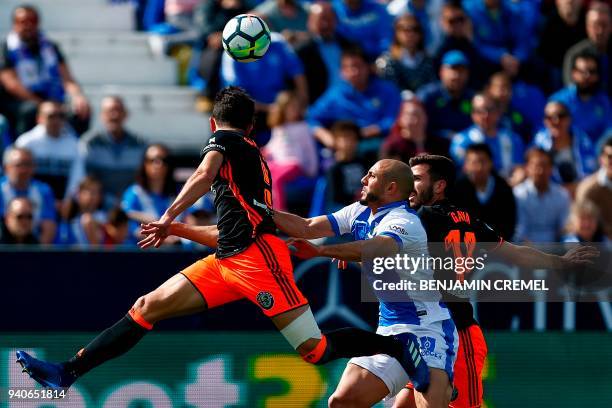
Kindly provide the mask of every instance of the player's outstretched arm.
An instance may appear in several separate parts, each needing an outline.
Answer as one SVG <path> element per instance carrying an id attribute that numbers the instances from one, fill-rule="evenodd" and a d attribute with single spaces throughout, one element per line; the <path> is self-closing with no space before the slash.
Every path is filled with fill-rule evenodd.
<path id="1" fill-rule="evenodd" d="M 146 236 L 137 244 L 143 249 L 151 247 L 159 247 L 163 242 L 167 236 L 172 235 L 190 240 L 212 248 L 216 248 L 219 233 L 216 225 L 202 226 L 196 226 L 175 222 L 170 225 L 166 236 L 160 227 L 152 224 L 141 224 L 141 234 Z"/>
<path id="2" fill-rule="evenodd" d="M 504 259 L 520 267 L 548 269 L 562 269 L 570 267 L 591 264 L 593 259 L 599 256 L 599 252 L 596 248 L 589 246 L 583 246 L 570 249 L 565 255 L 561 256 L 546 253 L 528 246 L 520 246 L 504 241 L 496 251 Z"/>
<path id="3" fill-rule="evenodd" d="M 319 216 L 311 218 L 303 218 L 297 215 L 280 211 L 275 211 L 274 214 L 273 219 L 277 227 L 286 234 L 292 237 L 308 239 L 313 239 L 326 237 L 330 237 L 335 235 L 331 224 L 329 220 L 326 216 Z"/>
<path id="4" fill-rule="evenodd" d="M 325 245 L 317 246 L 303 239 L 291 239 L 287 241 L 287 244 L 295 248 L 294 255 L 299 258 L 306 259 L 317 257 L 326 257 L 351 262 L 361 262 L 365 253 L 369 256 L 381 257 L 392 256 L 398 252 L 398 247 L 397 243 L 393 238 L 386 236 L 378 236 L 368 240 L 362 240 L 341 244 Z"/>
<path id="5" fill-rule="evenodd" d="M 216 151 L 209 151 L 205 156 L 201 163 L 194 173 L 190 176 L 174 201 L 161 218 L 159 222 L 168 226 L 175 218 L 192 205 L 202 196 L 209 191 L 212 184 L 223 162 L 223 154 Z"/>

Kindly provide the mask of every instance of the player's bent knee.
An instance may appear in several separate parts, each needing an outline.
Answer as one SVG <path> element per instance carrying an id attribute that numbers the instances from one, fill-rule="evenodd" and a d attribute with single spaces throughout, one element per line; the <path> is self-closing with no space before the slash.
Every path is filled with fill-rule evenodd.
<path id="1" fill-rule="evenodd" d="M 148 294 L 140 297 L 137 300 L 130 311 L 130 315 L 134 314 L 145 320 L 147 322 L 154 325 L 157 321 L 162 320 L 160 310 L 163 305 L 163 301 L 154 291 Z"/>
<path id="2" fill-rule="evenodd" d="M 341 393 L 335 392 L 328 398 L 328 408 L 335 408 L 354 407 L 357 405 L 357 401 L 355 401 L 346 393 Z"/>

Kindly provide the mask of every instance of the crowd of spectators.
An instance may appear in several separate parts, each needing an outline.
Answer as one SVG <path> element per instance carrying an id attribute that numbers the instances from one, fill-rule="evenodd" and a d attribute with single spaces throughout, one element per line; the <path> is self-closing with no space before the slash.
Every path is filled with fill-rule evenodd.
<path id="1" fill-rule="evenodd" d="M 407 159 L 422 152 L 451 156 L 460 174 L 452 195 L 456 201 L 499 230 L 505 239 L 521 242 L 612 241 L 612 122 L 611 9 L 609 0 L 321 0 L 311 1 L 289 0 L 139 0 L 139 27 L 159 33 L 159 24 L 198 34 L 182 45 L 193 50 L 188 75 L 190 85 L 200 91 L 198 110 L 210 111 L 215 93 L 226 85 L 244 87 L 256 101 L 256 124 L 253 136 L 267 159 L 272 173 L 275 208 L 284 209 L 303 208 L 312 215 L 326 213 L 355 200 L 363 173 L 379 158 Z M 4 148 L 0 212 L 4 218 L 2 242 L 98 245 L 133 244 L 138 238 L 138 224 L 158 218 L 177 193 L 171 152 L 164 145 L 148 145 L 124 125 L 129 113 L 120 94 L 105 97 L 100 108 L 102 129 L 88 129 L 90 108 L 59 47 L 38 28 L 39 16 L 34 8 L 20 7 L 13 13 L 13 26 L 0 51 L 0 135 Z M 272 42 L 263 60 L 247 64 L 232 60 L 222 49 L 221 31 L 227 19 L 247 11 L 265 18 L 272 31 Z M 214 222 L 209 196 L 202 199 L 182 220 L 195 223 Z M 168 245 L 187 245 L 177 240 Z"/>

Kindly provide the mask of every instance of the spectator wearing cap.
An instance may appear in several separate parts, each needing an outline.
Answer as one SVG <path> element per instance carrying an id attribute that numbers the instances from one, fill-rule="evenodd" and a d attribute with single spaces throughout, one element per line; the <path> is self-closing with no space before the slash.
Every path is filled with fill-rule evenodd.
<path id="1" fill-rule="evenodd" d="M 612 109 L 608 95 L 601 87 L 600 67 L 597 56 L 587 50 L 575 56 L 572 66 L 572 83 L 551 96 L 549 101 L 558 101 L 569 107 L 574 125 L 586 132 L 590 138 L 593 145 L 596 145 L 606 130 L 612 123 Z"/>
<path id="2" fill-rule="evenodd" d="M 332 4 L 338 20 L 337 33 L 351 42 L 360 46 L 364 51 L 371 62 L 389 48 L 392 40 L 392 20 L 385 7 L 375 0 L 333 0 Z"/>
<path id="3" fill-rule="evenodd" d="M 599 210 L 606 234 L 608 239 L 612 240 L 612 204 L 612 173 L 612 136 L 606 140 L 602 146 L 599 157 L 599 170 L 582 180 L 577 188 L 576 195 L 576 201 L 590 200 Z"/>
<path id="4" fill-rule="evenodd" d="M 563 184 L 572 194 L 577 183 L 582 179 L 595 171 L 597 166 L 594 148 L 586 134 L 578 128 L 572 125 L 572 119 L 568 107 L 559 102 L 551 101 L 546 106 L 544 120 L 545 127 L 534 136 L 533 144 L 550 153 L 554 161 L 553 180 L 558 183 Z"/>
<path id="5" fill-rule="evenodd" d="M 467 60 L 471 62 L 471 73 L 468 84 L 474 89 L 479 89 L 484 85 L 484 81 L 491 73 L 495 71 L 495 65 L 489 63 L 481 57 L 474 44 L 472 37 L 472 33 L 470 20 L 460 2 L 451 1 L 443 4 L 439 18 L 439 23 L 442 33 L 441 40 L 434 53 L 435 65 L 436 71 L 439 71 L 443 56 L 449 51 L 454 50 L 459 50 L 465 55 Z"/>
<path id="6" fill-rule="evenodd" d="M 492 64 L 496 65 L 513 77 L 518 74 L 521 64 L 527 60 L 531 51 L 529 33 L 523 19 L 518 15 L 502 0 L 475 0 L 465 3 L 466 10 L 472 21 L 473 27 L 474 42 L 482 57 Z"/>
<path id="7" fill-rule="evenodd" d="M 553 162 L 551 156 L 545 151 L 539 148 L 530 148 L 526 154 L 526 167 L 527 179 L 512 189 L 517 203 L 517 214 L 518 218 L 515 235 L 515 240 L 519 242 L 539 242 L 548 243 L 560 241 L 568 218 L 570 203 L 570 197 L 565 189 L 551 180 L 553 168 Z"/>
<path id="8" fill-rule="evenodd" d="M 343 52 L 341 60 L 341 71 L 342 81 L 325 92 L 309 110 L 307 114 L 307 121 L 314 130 L 314 136 L 325 146 L 333 148 L 334 138 L 328 129 L 335 122 L 339 120 L 349 120 L 358 125 L 362 139 L 374 139 L 386 136 L 395 121 L 401 102 L 400 93 L 397 87 L 392 83 L 378 78 L 371 73 L 370 67 L 363 52 L 356 48 L 350 48 Z"/>
<path id="9" fill-rule="evenodd" d="M 27 197 L 17 197 L 10 201 L 4 216 L 4 223 L 0 231 L 0 245 L 27 245 L 38 244 L 39 242 L 34 233 L 33 220 L 33 205 Z"/>
<path id="10" fill-rule="evenodd" d="M 609 3 L 601 1 L 592 1 L 586 15 L 586 26 L 587 38 L 574 45 L 566 53 L 563 62 L 563 78 L 566 85 L 571 84 L 574 80 L 573 74 L 574 62 L 577 55 L 582 55 L 585 51 L 589 52 L 597 57 L 601 78 L 602 88 L 606 90 L 608 95 L 612 95 L 612 79 L 611 75 L 612 67 L 612 41 L 610 38 L 612 34 L 612 20 L 610 7 Z"/>
<path id="11" fill-rule="evenodd" d="M 469 210 L 471 214 L 495 228 L 505 240 L 511 240 L 514 234 L 516 219 L 516 205 L 512 189 L 504 179 L 498 175 L 493 166 L 493 159 L 491 150 L 486 143 L 477 143 L 467 147 L 463 169 L 463 173 L 458 178 L 452 193 L 453 203 Z"/>
<path id="12" fill-rule="evenodd" d="M 474 93 L 467 85 L 469 78 L 469 63 L 464 53 L 455 49 L 444 54 L 439 72 L 440 81 L 426 85 L 420 89 L 417 95 L 424 105 L 429 119 L 428 134 L 449 139 L 456 133 L 470 126 L 471 99 Z"/>
<path id="13" fill-rule="evenodd" d="M 122 98 L 118 96 L 108 96 L 102 99 L 100 109 L 100 116 L 102 128 L 93 130 L 84 135 L 79 142 L 79 154 L 84 165 L 84 172 L 94 176 L 102 183 L 105 199 L 105 207 L 109 208 L 115 205 L 125 190 L 133 181 L 137 170 L 140 165 L 146 145 L 141 139 L 124 126 L 129 114 Z M 76 190 L 76 184 L 70 187 L 71 192 Z M 77 177 L 72 183 L 78 183 L 81 177 Z"/>
<path id="14" fill-rule="evenodd" d="M 80 87 L 72 75 L 65 58 L 57 45 L 49 39 L 39 28 L 39 14 L 34 7 L 27 5 L 17 6 L 13 13 L 13 27 L 0 49 L 0 85 L 5 89 L 7 94 L 2 107 L 17 136 L 29 130 L 35 125 L 37 109 L 42 102 L 47 100 L 63 103 L 68 93 L 74 114 L 72 124 L 79 133 L 85 132 L 89 124 L 90 107 Z"/>
<path id="15" fill-rule="evenodd" d="M 383 78 L 392 81 L 401 89 L 415 91 L 423 85 L 435 81 L 434 61 L 426 52 L 424 46 L 424 35 L 422 27 L 418 19 L 414 15 L 406 14 L 395 20 L 394 27 L 394 35 L 393 42 L 390 48 L 384 55 L 377 59 L 376 64 L 378 75 Z"/>
<path id="16" fill-rule="evenodd" d="M 473 125 L 455 136 L 452 141 L 450 149 L 451 156 L 458 166 L 463 165 L 467 147 L 472 144 L 479 143 L 484 143 L 488 145 L 492 153 L 494 168 L 504 177 L 509 177 L 514 167 L 523 162 L 524 145 L 520 137 L 509 129 L 500 127 L 501 110 L 499 106 L 491 97 L 483 92 L 474 96 L 472 103 L 472 115 Z"/>
<path id="17" fill-rule="evenodd" d="M 22 148 L 13 147 L 4 152 L 3 160 L 5 175 L 0 178 L 0 215 L 4 215 L 5 211 L 13 199 L 19 197 L 24 197 L 28 198 L 33 207 L 33 228 L 41 243 L 48 244 L 53 242 L 57 228 L 56 221 L 55 200 L 51 189 L 46 183 L 33 179 L 34 167 L 34 160 L 29 150 Z"/>

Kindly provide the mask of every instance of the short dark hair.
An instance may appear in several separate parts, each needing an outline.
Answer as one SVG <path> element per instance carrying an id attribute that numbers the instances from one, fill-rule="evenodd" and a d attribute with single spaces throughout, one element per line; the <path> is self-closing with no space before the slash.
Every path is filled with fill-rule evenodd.
<path id="1" fill-rule="evenodd" d="M 531 147 L 526 151 L 525 156 L 525 163 L 528 163 L 530 159 L 534 156 L 538 155 L 542 155 L 548 158 L 549 162 L 551 166 L 554 165 L 554 160 L 552 154 L 548 151 L 540 147 Z"/>
<path id="2" fill-rule="evenodd" d="M 255 103 L 245 90 L 239 87 L 231 86 L 220 90 L 216 95 L 212 112 L 212 116 L 218 124 L 246 131 L 254 122 Z"/>
<path id="3" fill-rule="evenodd" d="M 359 127 L 353 122 L 348 120 L 340 120 L 335 122 L 332 126 L 330 130 L 334 137 L 336 137 L 338 133 L 343 133 L 345 134 L 350 133 L 355 135 L 356 139 L 360 139 L 361 132 Z"/>
<path id="4" fill-rule="evenodd" d="M 369 60 L 363 49 L 357 45 L 352 44 L 342 49 L 341 58 L 342 59 L 349 57 L 356 57 L 362 59 L 365 63 L 369 63 Z"/>
<path id="5" fill-rule="evenodd" d="M 126 225 L 128 223 L 129 219 L 125 211 L 119 206 L 115 206 L 108 211 L 107 218 L 107 223 L 116 227 L 118 227 L 122 225 Z"/>
<path id="6" fill-rule="evenodd" d="M 489 146 L 485 143 L 477 143 L 469 145 L 466 149 L 466 157 L 468 153 L 484 153 L 489 159 L 489 160 L 493 161 L 493 157 L 492 152 Z"/>
<path id="7" fill-rule="evenodd" d="M 433 182 L 443 180 L 446 182 L 445 195 L 453 188 L 455 182 L 456 176 L 455 163 L 448 157 L 440 155 L 423 154 L 411 158 L 409 161 L 410 168 L 420 164 L 425 164 L 429 166 L 428 173 Z"/>

